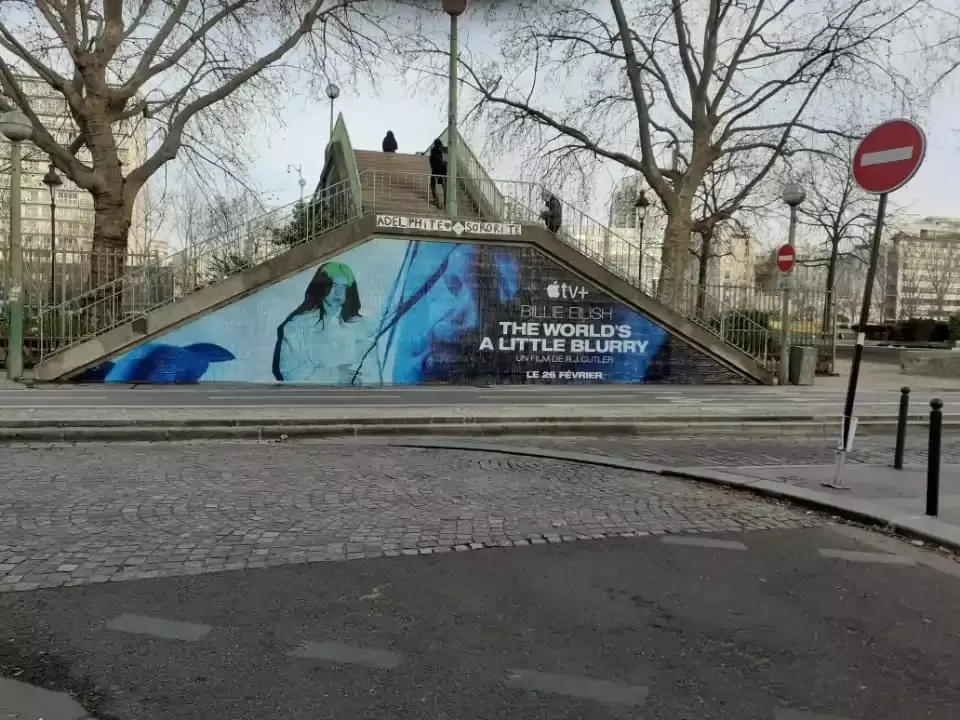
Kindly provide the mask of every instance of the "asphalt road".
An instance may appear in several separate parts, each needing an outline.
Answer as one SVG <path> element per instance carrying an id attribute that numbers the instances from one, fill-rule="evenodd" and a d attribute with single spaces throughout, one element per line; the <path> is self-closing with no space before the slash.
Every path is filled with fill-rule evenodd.
<path id="1" fill-rule="evenodd" d="M 746 408 L 773 408 L 785 404 L 796 407 L 814 407 L 840 414 L 845 392 L 843 387 L 683 386 L 492 386 L 488 387 L 444 386 L 389 388 L 337 388 L 258 386 L 119 386 L 99 385 L 0 389 L 0 408 L 105 408 L 183 407 L 222 408 L 317 407 L 332 408 L 394 408 L 526 405 L 633 405 L 650 407 L 665 406 L 737 405 Z M 857 406 L 860 411 L 892 412 L 899 402 L 899 393 L 894 389 L 877 390 L 865 387 L 858 392 Z M 960 389 L 955 383 L 953 387 L 923 389 L 923 403 L 935 394 L 945 401 L 948 411 L 960 403 Z"/>
<path id="2" fill-rule="evenodd" d="M 98 718 L 116 720 L 207 720 L 211 718 L 309 720 L 409 719 L 640 720 L 955 720 L 960 714 L 960 565 L 901 543 L 847 528 L 822 527 L 688 536 L 656 536 L 286 567 L 0 595 L 0 673 L 79 693 Z"/>

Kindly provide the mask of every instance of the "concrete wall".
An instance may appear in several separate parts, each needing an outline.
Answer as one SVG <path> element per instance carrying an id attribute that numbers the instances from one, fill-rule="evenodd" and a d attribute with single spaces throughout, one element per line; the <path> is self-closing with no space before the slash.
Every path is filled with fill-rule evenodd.
<path id="1" fill-rule="evenodd" d="M 179 327 L 82 374 L 80 381 L 183 383 L 205 382 L 258 383 L 285 382 L 339 386 L 438 383 L 747 383 L 746 377 L 667 330 L 664 326 L 581 277 L 529 244 L 495 242 L 377 237 L 328 258 Z"/>
<path id="2" fill-rule="evenodd" d="M 923 376 L 956 379 L 960 379 L 960 351 L 944 350 L 906 350 L 900 354 L 901 373 L 907 375 Z"/>

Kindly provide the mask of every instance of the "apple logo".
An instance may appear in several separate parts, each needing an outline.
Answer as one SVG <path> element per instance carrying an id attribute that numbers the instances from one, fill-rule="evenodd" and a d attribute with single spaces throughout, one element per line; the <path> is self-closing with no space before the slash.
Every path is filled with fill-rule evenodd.
<path id="1" fill-rule="evenodd" d="M 560 297 L 560 290 L 558 281 L 553 281 L 546 287 L 546 291 L 549 298 L 556 299 Z"/>

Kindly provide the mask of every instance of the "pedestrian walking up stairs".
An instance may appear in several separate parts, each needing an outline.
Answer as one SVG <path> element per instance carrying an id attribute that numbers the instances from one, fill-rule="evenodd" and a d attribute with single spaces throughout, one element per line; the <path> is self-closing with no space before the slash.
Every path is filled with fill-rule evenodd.
<path id="1" fill-rule="evenodd" d="M 425 155 L 353 150 L 345 123 L 340 115 L 327 148 L 323 173 L 311 200 L 275 210 L 223 234 L 195 243 L 160 261 L 129 268 L 115 280 L 43 311 L 38 319 L 41 359 L 32 371 L 35 381 L 56 381 L 74 378 L 165 334 L 316 265 L 378 235 L 456 240 L 459 233 L 431 199 L 429 163 Z M 636 247 L 564 202 L 564 227 L 553 235 L 539 221 L 541 187 L 533 183 L 492 181 L 464 141 L 459 137 L 458 220 L 520 224 L 522 234 L 481 238 L 485 242 L 511 242 L 532 246 L 558 264 L 606 290 L 613 298 L 633 307 L 744 382 L 769 383 L 773 380 L 765 361 L 769 331 L 708 298 L 709 315 L 687 312 L 682 298 L 665 299 L 650 281 L 635 282 L 635 269 L 643 256 L 643 268 L 653 278 L 658 260 L 642 255 Z M 437 219 L 412 229 L 379 222 L 394 217 Z"/>

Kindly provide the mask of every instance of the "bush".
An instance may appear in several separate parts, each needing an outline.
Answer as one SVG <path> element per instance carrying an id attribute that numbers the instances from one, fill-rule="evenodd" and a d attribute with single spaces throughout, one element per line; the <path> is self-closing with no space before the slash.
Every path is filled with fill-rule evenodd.
<path id="1" fill-rule="evenodd" d="M 772 349 L 767 345 L 770 334 L 770 321 L 773 313 L 754 310 L 745 310 L 741 311 L 731 311 L 713 319 L 712 323 L 716 331 L 728 342 L 753 356 L 759 356 Z"/>

